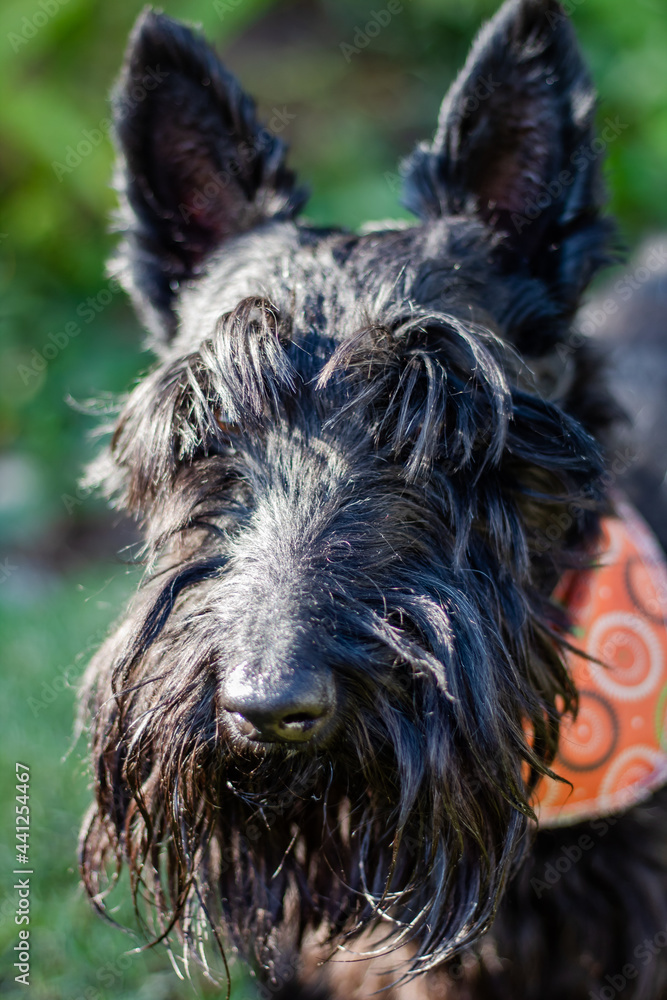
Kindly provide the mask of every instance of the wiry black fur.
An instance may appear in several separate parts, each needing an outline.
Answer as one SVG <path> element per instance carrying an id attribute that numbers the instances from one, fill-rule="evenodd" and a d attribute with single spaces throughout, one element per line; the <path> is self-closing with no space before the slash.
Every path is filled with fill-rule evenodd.
<path id="1" fill-rule="evenodd" d="M 146 12 L 135 29 L 116 98 L 123 238 L 118 271 L 153 329 L 159 361 L 124 403 L 111 442 L 92 475 L 145 529 L 147 577 L 125 619 L 91 663 L 82 708 L 91 715 L 96 798 L 81 839 L 83 883 L 101 908 L 110 867 L 126 868 L 153 935 L 176 931 L 192 953 L 210 926 L 271 981 L 300 950 L 355 941 L 371 930 L 381 953 L 405 945 L 411 972 L 425 972 L 468 950 L 489 930 L 504 893 L 496 945 L 522 966 L 467 965 L 465 974 L 431 972 L 439 996 L 582 997 L 605 981 L 614 914 L 585 943 L 591 962 L 576 957 L 582 940 L 549 940 L 567 906 L 556 893 L 541 908 L 524 885 L 555 834 L 532 835 L 531 794 L 557 752 L 560 716 L 577 702 L 563 659 L 565 621 L 549 597 L 565 569 L 585 565 L 606 508 L 601 445 L 614 414 L 593 348 L 580 345 L 560 364 L 581 292 L 607 254 L 610 226 L 603 217 L 599 163 L 573 168 L 572 154 L 593 136 L 594 95 L 570 26 L 556 0 L 510 0 L 484 33 L 444 106 L 434 142 L 417 150 L 406 167 L 406 200 L 424 223 L 355 235 L 294 222 L 301 200 L 278 140 L 262 137 L 251 103 L 201 39 L 158 13 Z M 337 726 L 324 738 L 307 745 L 254 744 L 239 737 L 225 708 L 224 681 L 239 664 L 259 678 L 306 665 L 336 678 Z M 517 227 L 513 216 L 569 163 L 574 178 L 533 223 Z M 651 860 L 627 862 L 637 900 L 623 903 L 626 923 L 650 901 L 632 866 L 653 865 L 664 888 L 664 867 Z M 582 891 L 599 894 L 594 914 L 616 905 L 595 866 L 606 865 L 600 850 Z M 128 98 L 134 81 L 158 64 L 166 80 L 138 106 Z M 462 114 L 460 102 L 484 73 L 498 86 L 474 114 Z M 626 997 L 659 997 L 657 962 L 653 973 L 629 986 Z M 318 996 L 338 995 L 335 969 L 319 973 Z M 646 810 L 623 820 L 626 841 L 650 821 Z"/>

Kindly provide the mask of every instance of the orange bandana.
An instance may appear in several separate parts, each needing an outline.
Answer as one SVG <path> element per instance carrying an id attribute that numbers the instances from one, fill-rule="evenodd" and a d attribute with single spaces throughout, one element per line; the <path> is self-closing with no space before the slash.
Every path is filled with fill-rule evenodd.
<path id="1" fill-rule="evenodd" d="M 566 825 L 629 809 L 667 782 L 667 567 L 662 549 L 639 514 L 625 502 L 616 503 L 617 517 L 604 519 L 599 564 L 590 570 L 568 574 L 557 588 L 556 597 L 569 609 L 574 627 L 572 645 L 578 644 L 596 663 L 574 653 L 568 654 L 568 665 L 580 698 L 577 719 L 566 718 L 562 721 L 559 750 L 552 769 L 573 786 L 544 777 L 537 788 L 535 810 L 541 826 Z"/>

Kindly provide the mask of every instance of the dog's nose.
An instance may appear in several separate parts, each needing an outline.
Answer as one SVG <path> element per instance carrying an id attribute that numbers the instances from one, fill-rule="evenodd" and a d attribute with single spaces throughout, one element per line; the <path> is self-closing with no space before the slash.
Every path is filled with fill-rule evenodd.
<path id="1" fill-rule="evenodd" d="M 249 739 L 264 742 L 304 743 L 322 734 L 332 720 L 335 706 L 335 690 L 331 673 L 304 667 L 282 675 L 279 671 L 269 672 L 268 677 L 254 676 L 242 668 L 232 672 L 222 685 L 222 706 L 232 714 L 235 727 L 239 733 Z"/>

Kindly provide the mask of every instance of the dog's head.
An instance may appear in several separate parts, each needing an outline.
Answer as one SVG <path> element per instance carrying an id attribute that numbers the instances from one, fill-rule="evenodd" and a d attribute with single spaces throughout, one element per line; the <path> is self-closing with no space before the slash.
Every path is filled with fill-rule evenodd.
<path id="1" fill-rule="evenodd" d="M 265 968 L 311 929 L 340 939 L 378 923 L 387 929 L 387 946 L 410 942 L 417 971 L 443 960 L 484 931 L 526 837 L 531 791 L 556 751 L 559 717 L 575 700 L 556 636 L 564 624 L 549 597 L 563 570 L 580 562 L 596 530 L 601 464 L 593 436 L 608 416 L 586 350 L 570 329 L 580 294 L 603 259 L 610 226 L 601 218 L 600 149 L 593 132 L 594 94 L 568 21 L 556 0 L 510 0 L 483 32 L 443 104 L 434 141 L 419 147 L 404 165 L 405 203 L 421 221 L 354 234 L 315 228 L 295 218 L 304 202 L 275 129 L 258 125 L 252 103 L 199 36 L 159 14 L 146 12 L 134 31 L 115 100 L 123 241 L 116 267 L 155 337 L 158 363 L 126 400 L 98 474 L 118 504 L 138 516 L 145 532 L 148 575 L 124 621 L 96 656 L 89 672 L 84 712 L 91 712 L 96 798 L 82 841 L 82 870 L 88 891 L 99 900 L 108 864 L 128 865 L 136 897 L 152 899 L 157 930 L 196 940 L 202 920 L 211 922 Z"/>

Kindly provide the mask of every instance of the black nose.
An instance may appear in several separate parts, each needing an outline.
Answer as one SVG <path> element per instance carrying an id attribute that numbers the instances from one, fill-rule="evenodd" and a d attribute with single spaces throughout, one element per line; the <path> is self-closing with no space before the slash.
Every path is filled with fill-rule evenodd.
<path id="1" fill-rule="evenodd" d="M 287 671 L 271 670 L 259 674 L 242 667 L 232 671 L 222 686 L 222 706 L 232 714 L 234 726 L 240 734 L 251 740 L 266 742 L 306 742 L 323 733 L 332 722 L 335 706 L 335 690 L 331 673 L 310 668 L 300 668 Z"/>

